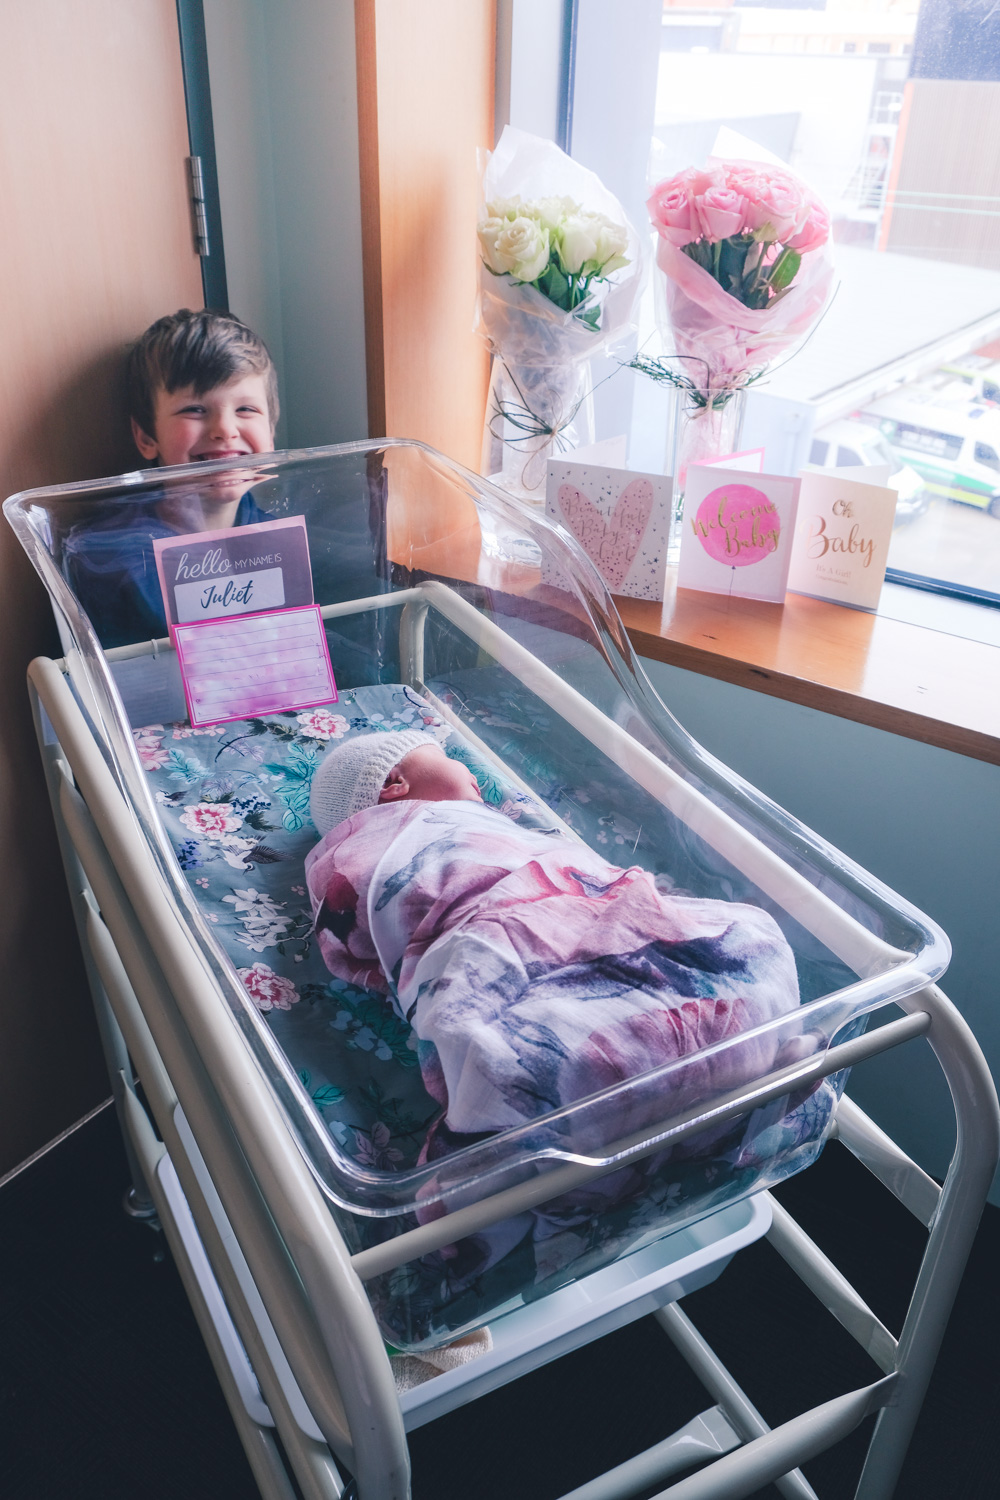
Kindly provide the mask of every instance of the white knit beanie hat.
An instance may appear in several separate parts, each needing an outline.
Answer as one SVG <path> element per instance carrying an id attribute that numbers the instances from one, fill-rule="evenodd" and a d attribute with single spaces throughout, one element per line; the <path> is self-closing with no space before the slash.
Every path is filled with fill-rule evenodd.
<path id="1" fill-rule="evenodd" d="M 310 814 L 319 834 L 324 835 L 341 822 L 367 808 L 378 804 L 379 795 L 390 771 L 412 750 L 425 744 L 439 744 L 434 736 L 418 729 L 394 732 L 374 732 L 358 736 L 333 747 L 320 764 L 313 777 L 310 796 Z"/>

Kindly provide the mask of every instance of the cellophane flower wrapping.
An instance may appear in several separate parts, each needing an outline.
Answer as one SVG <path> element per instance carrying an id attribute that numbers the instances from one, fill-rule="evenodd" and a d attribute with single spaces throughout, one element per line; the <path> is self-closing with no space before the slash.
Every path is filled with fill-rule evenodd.
<path id="1" fill-rule="evenodd" d="M 634 316 L 644 268 L 644 246 L 621 206 L 596 175 L 574 161 L 551 142 L 507 126 L 494 152 L 487 156 L 482 176 L 481 246 L 489 209 L 519 199 L 527 205 L 548 199 L 554 216 L 579 206 L 584 216 L 601 215 L 625 232 L 624 255 L 615 256 L 609 275 L 593 277 L 585 303 L 566 312 L 533 284 L 543 266 L 535 244 L 526 244 L 522 275 L 496 274 L 481 255 L 476 325 L 495 357 L 484 427 L 483 473 L 502 473 L 504 483 L 522 494 L 544 496 L 546 458 L 576 445 L 574 423 L 589 394 L 589 359 L 623 341 L 635 327 Z"/>
<path id="2" fill-rule="evenodd" d="M 751 161 L 710 161 L 704 172 L 693 168 L 656 186 L 649 200 L 650 215 L 658 234 L 656 263 L 664 278 L 658 288 L 662 338 L 668 358 L 676 357 L 678 370 L 709 399 L 743 384 L 803 339 L 826 306 L 834 278 L 828 215 L 822 205 L 789 169 Z M 747 306 L 683 247 L 745 242 L 748 235 L 764 245 L 771 266 L 786 247 L 794 250 L 801 260 L 791 282 L 766 306 Z"/>

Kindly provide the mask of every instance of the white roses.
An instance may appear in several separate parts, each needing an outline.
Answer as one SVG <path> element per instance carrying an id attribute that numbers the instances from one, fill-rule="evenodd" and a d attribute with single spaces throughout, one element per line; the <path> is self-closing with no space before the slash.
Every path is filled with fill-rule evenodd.
<path id="1" fill-rule="evenodd" d="M 477 226 L 486 264 L 496 274 L 510 274 L 521 282 L 534 282 L 542 273 L 548 264 L 550 253 L 550 232 L 536 221 L 524 215 L 519 215 L 511 219 L 491 214 Z"/>
<path id="2" fill-rule="evenodd" d="M 559 252 L 562 268 L 570 274 L 599 274 L 604 278 L 629 263 L 624 252 L 627 246 L 627 233 L 624 227 L 613 223 L 604 214 L 579 212 L 565 219 L 559 230 Z"/>
<path id="3" fill-rule="evenodd" d="M 569 197 L 552 197 L 528 201 L 517 197 L 492 201 L 486 205 L 486 214 L 477 227 L 484 263 L 496 275 L 510 274 L 517 282 L 540 283 L 539 290 L 567 311 L 578 305 L 591 281 L 605 279 L 615 271 L 629 264 L 625 251 L 628 242 L 627 229 L 600 213 L 587 211 Z"/>

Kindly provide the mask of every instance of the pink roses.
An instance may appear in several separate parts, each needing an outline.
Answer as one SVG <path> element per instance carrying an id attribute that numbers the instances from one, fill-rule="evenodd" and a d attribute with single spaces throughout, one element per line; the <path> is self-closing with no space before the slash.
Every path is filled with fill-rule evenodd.
<path id="1" fill-rule="evenodd" d="M 829 218 L 823 206 L 790 171 L 765 164 L 736 161 L 720 163 L 706 171 L 690 168 L 657 185 L 647 202 L 651 220 L 662 238 L 680 249 L 700 240 L 713 243 L 739 236 L 749 236 L 766 245 L 777 242 L 802 254 L 822 246 L 829 236 Z"/>
<path id="2" fill-rule="evenodd" d="M 711 174 L 690 168 L 656 186 L 647 202 L 651 220 L 662 238 L 680 247 L 700 238 L 703 232 L 697 209 L 699 196 L 713 184 Z"/>
<path id="3" fill-rule="evenodd" d="M 821 201 L 810 194 L 809 203 L 809 211 L 803 226 L 786 243 L 787 247 L 804 254 L 823 246 L 830 237 L 830 222 L 828 213 Z"/>
<path id="4" fill-rule="evenodd" d="M 685 393 L 690 411 L 696 415 L 721 411 L 736 393 L 760 377 L 772 361 L 792 348 L 811 328 L 827 303 L 834 278 L 829 215 L 823 205 L 793 173 L 781 166 L 744 160 L 716 161 L 707 169 L 689 168 L 658 184 L 648 199 L 649 216 L 659 235 L 655 262 L 664 279 L 661 316 L 665 317 L 664 346 L 671 351 L 657 360 L 638 355 L 631 367 Z"/>

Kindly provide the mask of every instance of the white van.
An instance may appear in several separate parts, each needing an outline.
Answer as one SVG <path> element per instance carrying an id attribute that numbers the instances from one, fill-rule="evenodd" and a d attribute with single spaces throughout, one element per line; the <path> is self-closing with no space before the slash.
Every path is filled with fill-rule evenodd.
<path id="1" fill-rule="evenodd" d="M 898 497 L 894 525 L 912 519 L 926 510 L 930 500 L 930 495 L 919 473 L 907 463 L 903 463 L 887 442 L 876 423 L 853 419 L 841 419 L 815 431 L 809 455 L 809 465 L 828 468 L 865 467 L 879 466 L 889 468 L 888 486 L 896 490 Z M 857 479 L 864 479 L 864 473 L 858 473 Z"/>
<path id="2" fill-rule="evenodd" d="M 975 402 L 1000 408 L 1000 365 L 983 357 L 970 355 L 940 367 L 919 381 L 920 388 L 931 391 L 936 404 L 947 406 Z"/>
<path id="3" fill-rule="evenodd" d="M 896 454 L 918 472 L 931 493 L 987 510 L 989 514 L 1000 519 L 1000 412 L 983 405 L 944 407 L 934 404 L 932 392 L 911 388 L 906 395 L 898 394 L 875 400 L 860 414 L 862 421 L 875 422 Z"/>

